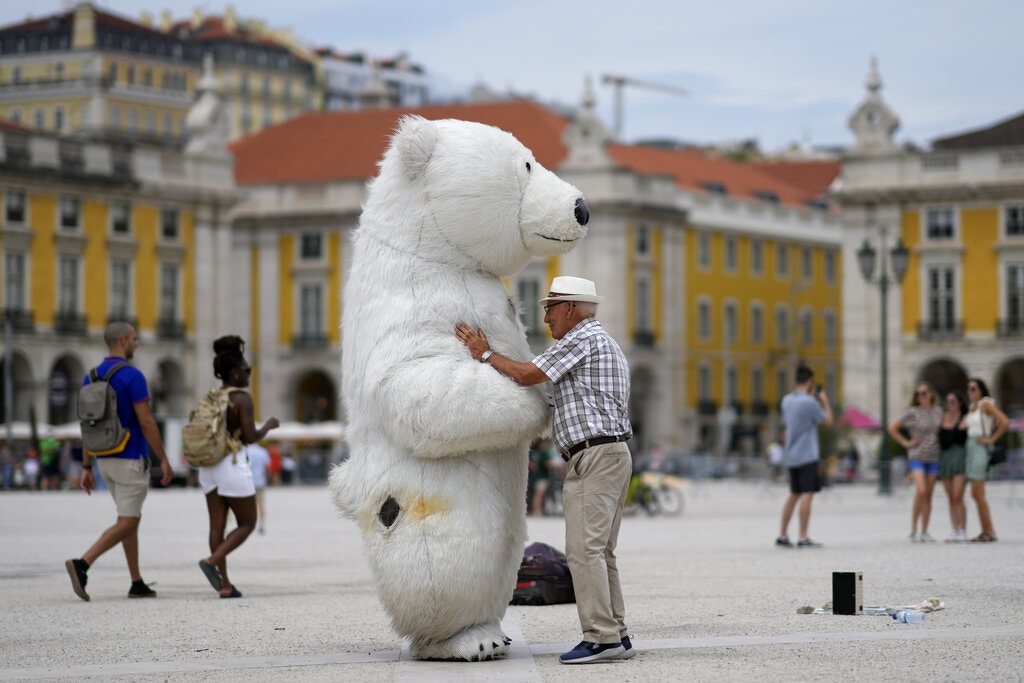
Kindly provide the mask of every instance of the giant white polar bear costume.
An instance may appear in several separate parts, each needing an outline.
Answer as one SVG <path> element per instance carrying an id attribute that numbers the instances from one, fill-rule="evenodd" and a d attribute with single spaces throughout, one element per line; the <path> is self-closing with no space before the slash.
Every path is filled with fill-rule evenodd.
<path id="1" fill-rule="evenodd" d="M 484 330 L 494 351 L 519 361 L 533 358 L 515 308 L 501 279 L 520 271 L 531 257 L 567 253 L 585 236 L 588 212 L 580 192 L 537 163 L 531 152 L 510 134 L 490 126 L 455 120 L 432 121 L 408 116 L 400 122 L 369 191 L 355 237 L 351 269 L 344 292 L 342 383 L 351 458 L 331 472 L 330 483 L 337 508 L 360 525 L 380 598 L 397 632 L 410 639 L 411 654 L 416 658 L 482 660 L 507 655 L 509 641 L 499 626 L 511 597 L 526 538 L 525 495 L 529 441 L 544 430 L 551 414 L 542 386 L 523 388 L 472 357 L 453 333 L 459 321 Z"/>

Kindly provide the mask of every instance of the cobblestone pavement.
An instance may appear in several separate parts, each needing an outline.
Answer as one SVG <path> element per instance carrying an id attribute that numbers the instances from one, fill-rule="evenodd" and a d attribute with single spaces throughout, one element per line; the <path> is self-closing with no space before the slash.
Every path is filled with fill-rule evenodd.
<path id="1" fill-rule="evenodd" d="M 121 551 L 112 549 L 89 573 L 90 603 L 74 596 L 63 561 L 80 555 L 114 519 L 114 506 L 106 492 L 0 493 L 0 680 L 225 681 L 492 681 L 857 680 L 1022 680 L 1024 656 L 1024 485 L 1001 481 L 988 486 L 999 542 L 943 544 L 949 531 L 948 510 L 941 488 L 936 491 L 931 533 L 939 543 L 909 543 L 910 488 L 882 497 L 868 485 L 834 486 L 815 499 L 810 535 L 826 545 L 817 549 L 786 549 L 773 546 L 785 490 L 781 485 L 733 481 L 700 483 L 687 490 L 683 516 L 671 518 L 632 517 L 624 520 L 618 553 L 631 631 L 640 655 L 628 661 L 569 667 L 556 658 L 580 639 L 575 606 L 509 607 L 504 626 L 514 645 L 509 659 L 480 663 L 437 663 L 412 661 L 378 603 L 354 523 L 336 515 L 325 487 L 299 486 L 267 490 L 268 533 L 253 536 L 230 559 L 232 578 L 245 597 L 220 601 L 196 565 L 206 553 L 206 512 L 202 495 L 195 489 L 152 490 L 146 503 L 140 533 L 142 575 L 160 594 L 153 600 L 126 600 L 130 583 Z M 922 625 L 899 624 L 884 616 L 798 615 L 800 606 L 820 607 L 831 600 L 832 571 L 861 571 L 865 605 L 906 605 L 936 596 L 946 604 Z M 564 526 L 559 518 L 530 518 L 530 538 L 564 548 Z M 968 500 L 970 533 L 979 532 L 972 500 Z"/>

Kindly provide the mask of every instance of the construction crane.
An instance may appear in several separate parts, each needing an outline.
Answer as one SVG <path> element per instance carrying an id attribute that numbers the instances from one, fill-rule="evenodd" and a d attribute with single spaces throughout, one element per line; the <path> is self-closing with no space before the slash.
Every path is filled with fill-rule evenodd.
<path id="1" fill-rule="evenodd" d="M 623 130 L 623 98 L 622 91 L 624 86 L 639 87 L 684 96 L 689 94 L 686 89 L 667 85 L 648 82 L 624 76 L 608 75 L 602 75 L 602 83 L 614 86 L 614 132 L 616 139 L 621 139 Z"/>

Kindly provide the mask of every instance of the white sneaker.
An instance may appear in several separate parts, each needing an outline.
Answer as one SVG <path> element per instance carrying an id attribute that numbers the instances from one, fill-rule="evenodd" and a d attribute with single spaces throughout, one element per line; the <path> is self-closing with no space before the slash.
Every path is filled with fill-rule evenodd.
<path id="1" fill-rule="evenodd" d="M 919 540 L 918 535 L 916 530 L 915 530 L 911 532 L 911 533 L 908 537 L 908 539 L 912 542 L 916 542 Z"/>
<path id="2" fill-rule="evenodd" d="M 959 530 L 954 529 L 950 534 L 945 540 L 946 543 L 957 543 L 963 540 L 960 535 Z"/>
<path id="3" fill-rule="evenodd" d="M 920 536 L 920 542 L 934 542 L 937 540 L 927 532 L 923 532 Z"/>
<path id="4" fill-rule="evenodd" d="M 965 528 L 958 530 L 959 538 L 960 542 L 968 542 L 968 540 L 967 533 Z"/>

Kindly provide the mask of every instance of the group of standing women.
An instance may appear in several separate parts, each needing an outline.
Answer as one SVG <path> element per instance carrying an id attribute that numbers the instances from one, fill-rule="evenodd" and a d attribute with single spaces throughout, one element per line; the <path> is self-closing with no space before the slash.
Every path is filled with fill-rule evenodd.
<path id="1" fill-rule="evenodd" d="M 924 381 L 918 384 L 910 405 L 888 427 L 889 434 L 907 450 L 910 477 L 915 486 L 910 540 L 927 542 L 936 540 L 928 532 L 935 484 L 940 477 L 948 496 L 952 531 L 946 542 L 995 542 L 997 538 L 985 492 L 989 466 L 988 447 L 998 441 L 1008 429 L 1009 421 L 992 399 L 984 381 L 978 378 L 970 378 L 967 385 L 967 394 L 957 390 L 947 392 L 943 407 L 933 386 Z M 964 498 L 968 482 L 977 507 L 982 532 L 969 540 L 966 530 L 967 515 Z"/>

